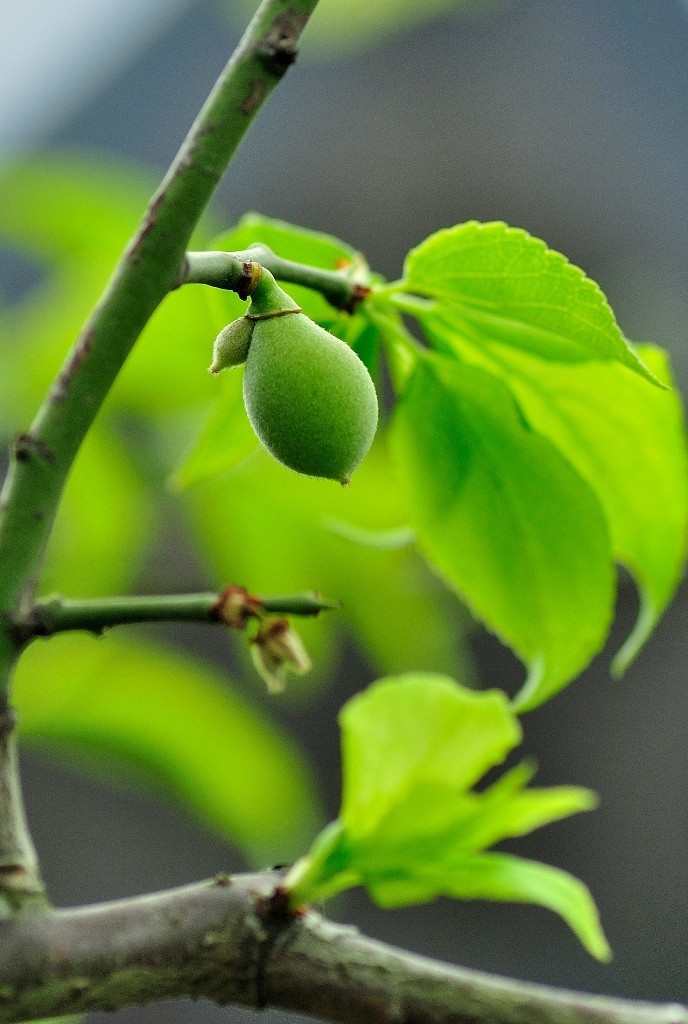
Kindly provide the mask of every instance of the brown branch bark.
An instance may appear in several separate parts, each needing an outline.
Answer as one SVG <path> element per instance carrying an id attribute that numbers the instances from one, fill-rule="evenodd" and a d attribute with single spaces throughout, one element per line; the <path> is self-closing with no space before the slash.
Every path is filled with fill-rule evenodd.
<path id="1" fill-rule="evenodd" d="M 287 916 L 278 898 L 279 875 L 272 871 L 253 875 L 225 876 L 168 892 L 93 907 L 45 914 L 28 914 L 15 921 L 0 922 L 0 1023 L 111 1009 L 158 1000 L 189 997 L 261 1008 L 269 1005 L 347 1024 L 598 1024 L 688 1024 L 688 1008 L 592 996 L 512 981 L 446 965 L 393 948 L 359 934 L 356 929 L 331 923 L 313 911 Z"/>

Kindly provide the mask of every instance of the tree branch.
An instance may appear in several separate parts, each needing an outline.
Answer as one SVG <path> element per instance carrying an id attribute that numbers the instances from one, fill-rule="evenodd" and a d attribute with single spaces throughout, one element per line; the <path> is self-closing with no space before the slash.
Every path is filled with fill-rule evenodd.
<path id="1" fill-rule="evenodd" d="M 255 875 L 225 876 L 172 891 L 99 906 L 25 917 L 0 924 L 0 1023 L 119 1008 L 157 1000 L 188 997 L 262 1008 L 268 1005 L 348 1024 L 575 1024 L 688 1024 L 688 1008 L 592 996 L 508 980 L 440 963 L 402 951 L 363 936 L 356 929 L 331 923 L 313 911 L 288 916 L 280 903 L 279 875 L 273 871 Z"/>
<path id="2" fill-rule="evenodd" d="M 318 0 L 264 0 L 179 151 L 98 304 L 27 433 L 20 436 L 13 450 L 8 476 L 0 498 L 0 615 L 7 623 L 0 631 L 0 687 L 8 686 L 6 667 L 17 656 L 17 647 L 6 620 L 31 602 L 38 569 L 68 472 L 85 435 L 133 345 L 162 299 L 175 284 L 192 232 L 215 187 L 256 113 L 296 56 L 297 41 Z"/>

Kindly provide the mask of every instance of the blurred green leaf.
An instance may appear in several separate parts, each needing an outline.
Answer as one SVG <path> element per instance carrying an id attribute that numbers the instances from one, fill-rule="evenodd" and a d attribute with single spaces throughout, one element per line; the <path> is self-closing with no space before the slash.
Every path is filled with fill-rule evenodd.
<path id="1" fill-rule="evenodd" d="M 465 679 L 472 677 L 469 664 L 459 645 L 468 627 L 466 615 L 432 577 L 412 547 L 372 549 L 329 529 L 333 519 L 345 530 L 379 533 L 406 529 L 407 514 L 386 453 L 381 445 L 375 445 L 347 488 L 290 472 L 261 451 L 226 478 L 211 480 L 186 495 L 196 539 L 202 546 L 205 559 L 218 584 L 237 583 L 258 594 L 312 589 L 342 601 L 344 609 L 298 624 L 316 671 L 298 682 L 299 691 L 326 669 L 344 623 L 380 671 L 393 671 L 413 665 L 458 673 Z"/>
<path id="2" fill-rule="evenodd" d="M 41 583 L 43 592 L 58 590 L 62 593 L 82 597 L 114 594 L 128 588 L 136 578 L 146 544 L 154 536 L 157 514 L 154 501 L 123 446 L 102 429 L 94 428 L 89 433 L 79 452 L 68 482 L 48 547 L 46 567 Z"/>
<path id="3" fill-rule="evenodd" d="M 389 550 L 406 547 L 414 542 L 415 538 L 414 530 L 407 526 L 402 526 L 385 530 L 368 530 L 357 527 L 350 523 L 333 518 L 324 518 L 323 525 L 334 534 L 359 545 L 372 548 Z"/>
<path id="4" fill-rule="evenodd" d="M 8 310 L 0 350 L 0 402 L 7 425 L 14 430 L 34 412 L 109 277 L 116 259 L 134 230 L 154 186 L 137 168 L 82 155 L 53 154 L 23 161 L 5 170 L 0 178 L 3 202 L 0 206 L 0 245 L 8 244 L 38 261 L 45 272 L 37 287 Z"/>
<path id="5" fill-rule="evenodd" d="M 4 199 L 0 211 L 0 240 L 24 250 L 28 256 L 38 258 L 47 271 L 44 280 L 24 300 L 6 311 L 0 355 L 0 404 L 7 427 L 14 429 L 33 413 L 102 292 L 153 191 L 154 183 L 136 166 L 85 156 L 54 155 L 32 159 L 5 172 L 0 181 Z M 155 314 L 123 370 L 108 401 L 109 407 L 117 406 L 149 416 L 205 402 L 215 393 L 206 371 L 215 337 L 203 289 L 190 287 L 171 294 Z"/>
<path id="6" fill-rule="evenodd" d="M 508 390 L 493 375 L 429 352 L 421 358 L 397 408 L 392 425 L 392 440 L 405 488 L 411 522 L 428 557 L 467 602 L 476 615 L 509 644 L 528 666 L 529 675 L 516 701 L 521 710 L 530 709 L 554 694 L 582 670 L 604 642 L 611 620 L 614 590 L 610 542 L 605 517 L 591 489 L 548 440 L 531 432 Z"/>
<path id="7" fill-rule="evenodd" d="M 399 906 L 430 900 L 440 895 L 532 902 L 559 912 L 593 955 L 605 960 L 610 955 L 592 898 L 582 883 L 558 869 L 502 854 L 484 854 L 486 846 L 595 806 L 594 793 L 577 787 L 526 790 L 532 771 L 528 765 L 519 765 L 481 793 L 470 789 L 520 742 L 522 732 L 505 695 L 498 691 L 476 693 L 463 689 L 446 676 L 418 673 L 381 680 L 348 702 L 340 715 L 342 734 L 343 792 L 340 818 L 321 833 L 308 853 L 290 871 L 285 881 L 295 903 L 314 901 L 355 885 L 365 884 L 374 900 L 384 906 Z"/>
<path id="8" fill-rule="evenodd" d="M 243 371 L 236 367 L 234 371 L 222 373 L 219 382 L 219 394 L 201 431 L 170 480 L 173 489 L 183 490 L 234 469 L 257 450 L 259 443 L 245 412 L 242 389 Z"/>
<path id="9" fill-rule="evenodd" d="M 507 384 L 532 428 L 552 442 L 595 491 L 604 510 L 611 532 L 614 557 L 634 574 L 641 594 L 641 609 L 635 628 L 614 660 L 615 671 L 622 672 L 644 644 L 671 599 L 680 580 L 685 559 L 688 530 L 688 462 L 680 396 L 673 389 L 667 354 L 652 346 L 638 346 L 639 353 L 655 375 L 667 385 L 667 390 L 657 389 L 616 363 L 546 364 L 536 356 L 493 341 L 477 346 L 464 342 L 441 316 L 428 319 L 424 325 L 437 345 L 497 375 Z"/>
<path id="10" fill-rule="evenodd" d="M 154 190 L 156 182 L 138 166 L 88 154 L 46 153 L 3 169 L 0 180 L 4 200 L 0 209 L 0 237 L 26 248 L 29 253 L 37 253 L 58 270 L 69 264 L 84 264 L 88 259 L 100 268 L 106 267 L 111 271 L 112 265 L 140 219 L 142 212 Z"/>
<path id="11" fill-rule="evenodd" d="M 215 337 L 215 333 L 203 287 L 189 286 L 169 294 L 148 323 L 122 370 L 108 399 L 112 405 L 148 418 L 160 416 L 164 426 L 166 414 L 188 409 L 205 408 L 217 393 L 217 384 L 208 372 Z"/>
<path id="12" fill-rule="evenodd" d="M 617 360 L 652 381 L 657 382 L 624 337 L 600 288 L 562 255 L 519 228 L 512 228 L 500 222 L 480 223 L 474 221 L 434 233 L 407 255 L 403 285 L 404 290 L 436 301 L 425 306 L 419 304 L 413 311 L 422 322 L 427 314 L 439 313 L 445 320 L 453 323 L 458 334 L 465 333 L 478 345 L 484 337 L 536 353 L 548 360 L 577 361 L 590 358 Z"/>
<path id="13" fill-rule="evenodd" d="M 15 701 L 20 713 L 22 741 L 48 749 L 94 771 L 162 787 L 216 830 L 237 844 L 254 865 L 292 857 L 300 850 L 321 816 L 308 764 L 288 737 L 228 687 L 228 680 L 205 663 L 136 641 L 71 634 L 33 643 L 21 660 L 16 677 Z"/>

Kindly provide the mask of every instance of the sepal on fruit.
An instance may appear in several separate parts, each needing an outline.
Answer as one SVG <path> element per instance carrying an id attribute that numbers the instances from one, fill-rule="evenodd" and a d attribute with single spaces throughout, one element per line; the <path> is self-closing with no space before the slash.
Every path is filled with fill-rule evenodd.
<path id="1" fill-rule="evenodd" d="M 227 368 L 243 364 L 246 360 L 251 342 L 254 324 L 252 320 L 244 316 L 232 322 L 223 328 L 215 340 L 213 351 L 213 359 L 209 369 L 209 373 L 216 374 Z"/>

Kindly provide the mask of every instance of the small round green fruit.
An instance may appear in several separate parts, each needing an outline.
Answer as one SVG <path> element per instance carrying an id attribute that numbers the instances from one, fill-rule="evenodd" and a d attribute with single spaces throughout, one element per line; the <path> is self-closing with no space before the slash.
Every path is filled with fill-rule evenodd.
<path id="1" fill-rule="evenodd" d="M 244 316 L 228 324 L 218 335 L 215 341 L 213 351 L 213 359 L 209 371 L 215 375 L 224 369 L 242 364 L 246 361 L 250 345 L 254 322 Z"/>
<path id="2" fill-rule="evenodd" d="M 346 483 L 369 449 L 376 430 L 378 411 L 376 391 L 366 367 L 350 347 L 299 312 L 290 312 L 285 315 L 269 315 L 255 320 L 244 376 L 244 399 L 248 416 L 257 435 L 269 452 L 287 467 L 303 474 L 333 479 Z"/>

